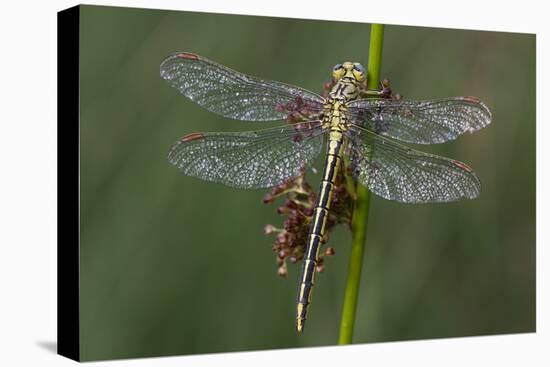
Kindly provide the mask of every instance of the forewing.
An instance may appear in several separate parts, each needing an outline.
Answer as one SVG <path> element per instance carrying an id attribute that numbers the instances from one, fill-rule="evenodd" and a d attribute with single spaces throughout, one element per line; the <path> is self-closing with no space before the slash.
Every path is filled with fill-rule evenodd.
<path id="1" fill-rule="evenodd" d="M 453 139 L 466 132 L 472 133 L 488 125 L 491 121 L 491 113 L 486 105 L 475 97 L 455 97 L 453 98 L 424 101 L 403 101 L 363 99 L 353 101 L 348 104 L 348 113 L 352 122 L 382 135 L 388 136 L 405 142 L 423 144 L 442 143 Z"/>
<path id="2" fill-rule="evenodd" d="M 307 122 L 303 123 L 256 131 L 229 133 L 196 133 L 188 135 L 179 140 L 171 149 L 168 156 L 168 160 L 186 175 L 239 188 L 262 188 L 274 186 L 299 175 L 302 168 L 312 163 L 322 149 L 323 133 L 319 122 Z"/>
<path id="3" fill-rule="evenodd" d="M 470 167 L 461 162 L 454 160 L 422 152 L 409 148 L 357 126 L 351 126 L 346 135 L 350 141 L 350 167 L 355 178 L 372 192 L 386 199 L 407 203 L 452 202 L 463 198 L 475 198 L 480 195 L 481 186 L 480 181 Z"/>
<path id="4" fill-rule="evenodd" d="M 239 120 L 254 121 L 269 121 L 285 119 L 292 110 L 298 110 L 307 114 L 318 114 L 322 111 L 323 97 L 301 88 L 274 81 L 264 80 L 243 74 L 207 59 L 191 53 L 179 53 L 168 57 L 162 63 L 160 67 L 161 77 L 167 81 L 182 94 L 208 110 L 222 116 Z"/>

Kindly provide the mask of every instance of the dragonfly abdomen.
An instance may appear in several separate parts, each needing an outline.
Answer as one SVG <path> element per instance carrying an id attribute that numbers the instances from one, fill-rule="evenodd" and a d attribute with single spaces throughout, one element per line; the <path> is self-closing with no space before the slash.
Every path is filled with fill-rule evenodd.
<path id="1" fill-rule="evenodd" d="M 306 251 L 299 284 L 297 305 L 296 322 L 296 328 L 299 333 L 303 330 L 307 314 L 308 306 L 311 300 L 311 293 L 314 282 L 316 265 L 322 238 L 325 233 L 334 185 L 336 175 L 340 166 L 343 137 L 340 128 L 336 127 L 331 129 L 329 136 L 328 150 L 326 156 L 323 177 L 320 184 L 319 194 L 316 200 L 313 216 L 308 236 Z"/>

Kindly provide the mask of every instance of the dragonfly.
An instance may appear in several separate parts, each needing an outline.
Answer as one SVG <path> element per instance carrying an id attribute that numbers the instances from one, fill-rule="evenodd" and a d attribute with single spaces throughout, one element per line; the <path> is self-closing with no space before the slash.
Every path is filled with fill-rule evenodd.
<path id="1" fill-rule="evenodd" d="M 356 62 L 337 63 L 332 70 L 333 86 L 326 97 L 302 88 L 281 82 L 262 79 L 244 74 L 190 52 L 181 52 L 168 56 L 160 65 L 160 76 L 187 98 L 211 112 L 233 120 L 265 122 L 287 119 L 290 114 L 300 117 L 297 121 L 276 127 L 244 132 L 196 132 L 184 136 L 173 145 L 168 155 L 168 161 L 186 175 L 238 188 L 248 189 L 273 187 L 300 175 L 304 167 L 311 165 L 325 147 L 323 171 L 310 225 L 298 287 L 296 309 L 296 331 L 303 331 L 312 293 L 320 247 L 326 228 L 336 176 L 342 168 L 344 160 L 349 161 L 349 170 L 353 178 L 373 193 L 383 198 L 403 203 L 451 202 L 461 199 L 472 199 L 479 196 L 481 188 L 480 180 L 469 166 L 459 161 L 419 151 L 400 143 L 433 144 L 453 140 L 465 132 L 472 133 L 491 123 L 491 112 L 479 98 L 469 96 L 417 101 L 407 101 L 373 97 L 380 96 L 380 92 L 367 90 L 367 72 L 361 64 Z"/>

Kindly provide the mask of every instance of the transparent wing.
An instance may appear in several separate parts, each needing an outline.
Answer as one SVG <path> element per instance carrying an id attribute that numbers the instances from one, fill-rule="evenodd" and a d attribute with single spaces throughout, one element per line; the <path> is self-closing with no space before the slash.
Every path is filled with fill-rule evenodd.
<path id="1" fill-rule="evenodd" d="M 263 80 L 240 73 L 207 59 L 191 53 L 179 53 L 165 58 L 160 67 L 161 77 L 166 80 L 182 94 L 208 110 L 228 118 L 251 121 L 269 121 L 285 119 L 290 111 L 297 110 L 307 115 L 312 115 L 321 113 L 324 99 L 320 96 L 304 89 L 278 82 Z"/>
<path id="2" fill-rule="evenodd" d="M 168 160 L 186 175 L 239 188 L 262 188 L 274 186 L 299 175 L 302 168 L 312 162 L 317 156 L 321 150 L 324 132 L 319 121 L 315 121 L 255 131 L 231 133 L 196 133 L 188 135 L 179 140 L 171 149 L 168 156 Z"/>
<path id="3" fill-rule="evenodd" d="M 422 101 L 401 101 L 362 99 L 353 101 L 348 104 L 350 120 L 354 123 L 382 135 L 388 136 L 405 142 L 423 144 L 440 143 L 451 140 L 466 132 L 472 133 L 488 125 L 491 121 L 491 113 L 485 104 L 475 97 L 455 97 L 446 99 Z"/>
<path id="4" fill-rule="evenodd" d="M 480 181 L 470 167 L 462 162 L 418 151 L 404 146 L 358 126 L 352 125 L 346 134 L 350 141 L 350 165 L 353 175 L 372 192 L 386 199 L 407 203 L 449 202 L 458 200 L 462 198 L 475 198 L 480 194 L 481 186 Z"/>

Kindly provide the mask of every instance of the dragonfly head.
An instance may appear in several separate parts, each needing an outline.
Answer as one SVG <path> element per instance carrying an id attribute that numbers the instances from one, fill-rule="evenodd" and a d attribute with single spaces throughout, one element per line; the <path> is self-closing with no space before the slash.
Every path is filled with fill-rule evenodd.
<path id="1" fill-rule="evenodd" d="M 360 83 L 364 83 L 367 77 L 365 68 L 359 63 L 347 62 L 342 63 L 344 64 L 336 64 L 333 69 L 332 75 L 335 81 L 336 82 L 345 77 L 353 79 Z"/>

